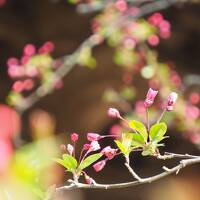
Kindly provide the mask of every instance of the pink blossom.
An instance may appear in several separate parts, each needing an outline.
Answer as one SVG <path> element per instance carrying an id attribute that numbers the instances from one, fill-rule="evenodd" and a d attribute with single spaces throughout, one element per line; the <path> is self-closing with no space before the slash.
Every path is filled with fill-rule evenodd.
<path id="1" fill-rule="evenodd" d="M 200 102 L 200 95 L 196 92 L 192 92 L 189 97 L 189 99 L 191 103 L 196 105 L 197 104 Z"/>
<path id="2" fill-rule="evenodd" d="M 158 26 L 163 20 L 163 16 L 159 13 L 154 13 L 153 15 L 148 18 L 149 23 L 151 23 L 153 25 Z"/>
<path id="3" fill-rule="evenodd" d="M 9 67 L 13 65 L 19 65 L 19 60 L 17 58 L 13 57 L 11 59 L 10 57 L 7 61 L 7 66 Z"/>
<path id="4" fill-rule="evenodd" d="M 200 109 L 198 107 L 191 105 L 187 105 L 186 107 L 185 114 L 187 118 L 188 116 L 188 119 L 194 120 L 198 119 L 198 118 L 200 114 Z"/>
<path id="5" fill-rule="evenodd" d="M 121 131 L 122 127 L 119 125 L 116 124 L 112 126 L 109 132 L 112 136 L 113 135 L 119 136 L 121 133 Z"/>
<path id="6" fill-rule="evenodd" d="M 93 142 L 91 141 L 96 141 L 100 139 L 102 137 L 98 134 L 96 133 L 88 133 L 87 136 L 87 140 Z"/>
<path id="7" fill-rule="evenodd" d="M 67 144 L 67 150 L 70 155 L 72 155 L 74 151 L 74 147 L 70 144 Z"/>
<path id="8" fill-rule="evenodd" d="M 94 164 L 93 167 L 96 172 L 98 172 L 102 170 L 105 166 L 106 165 L 106 161 L 105 160 L 101 160 L 103 161 L 100 161 Z"/>
<path id="9" fill-rule="evenodd" d="M 120 114 L 118 110 L 114 108 L 109 108 L 108 111 L 108 115 L 113 118 L 121 118 Z"/>
<path id="10" fill-rule="evenodd" d="M 77 133 L 72 133 L 71 136 L 71 140 L 72 142 L 76 142 L 77 141 L 79 137 Z"/>
<path id="11" fill-rule="evenodd" d="M 116 154 L 117 150 L 112 148 L 109 146 L 105 147 L 101 152 L 102 153 L 110 160 L 113 159 Z"/>
<path id="12" fill-rule="evenodd" d="M 86 183 L 90 185 L 95 183 L 94 179 L 93 179 L 85 173 L 84 172 L 84 176 Z"/>
<path id="13" fill-rule="evenodd" d="M 121 12 L 123 12 L 127 10 L 127 4 L 125 0 L 119 0 L 115 3 L 115 7 Z"/>
<path id="14" fill-rule="evenodd" d="M 150 88 L 148 89 L 150 90 L 148 90 L 144 104 L 144 105 L 146 108 L 150 107 L 153 103 L 156 96 L 158 92 L 159 91 L 154 90 Z"/>
<path id="15" fill-rule="evenodd" d="M 92 141 L 90 145 L 90 147 L 88 151 L 91 152 L 92 151 L 96 151 L 100 149 L 100 146 L 98 142 L 96 141 Z"/>
<path id="16" fill-rule="evenodd" d="M 22 81 L 17 81 L 13 84 L 12 89 L 13 91 L 18 92 L 22 92 L 24 89 L 24 85 Z"/>
<path id="17" fill-rule="evenodd" d="M 12 137 L 19 132 L 21 123 L 20 120 L 20 118 L 18 114 L 15 110 L 10 107 L 3 104 L 0 104 L 0 138 L 10 138 Z"/>
<path id="18" fill-rule="evenodd" d="M 168 95 L 167 104 L 166 110 L 168 111 L 172 111 L 173 109 L 173 107 L 178 97 L 178 94 L 174 92 L 171 92 L 169 96 Z"/>
<path id="19" fill-rule="evenodd" d="M 32 79 L 26 79 L 23 84 L 24 84 L 24 88 L 25 90 L 29 90 L 33 89 L 34 85 L 34 83 Z"/>
<path id="20" fill-rule="evenodd" d="M 24 47 L 24 51 L 23 49 L 24 53 L 24 55 L 27 56 L 32 56 L 36 53 L 36 49 L 34 45 L 32 44 L 28 44 Z"/>
<path id="21" fill-rule="evenodd" d="M 89 144 L 84 144 L 83 146 L 83 150 L 87 150 L 92 146 Z"/>
<path id="22" fill-rule="evenodd" d="M 0 162 L 0 176 L 2 172 L 3 174 L 8 167 L 9 163 L 9 162 L 12 156 L 13 152 L 12 144 L 11 144 L 10 140 L 0 138 L 0 159 L 1 157 Z"/>
<path id="23" fill-rule="evenodd" d="M 159 37 L 157 35 L 153 34 L 154 35 L 149 36 L 148 41 L 148 43 L 152 46 L 157 46 L 159 43 Z"/>

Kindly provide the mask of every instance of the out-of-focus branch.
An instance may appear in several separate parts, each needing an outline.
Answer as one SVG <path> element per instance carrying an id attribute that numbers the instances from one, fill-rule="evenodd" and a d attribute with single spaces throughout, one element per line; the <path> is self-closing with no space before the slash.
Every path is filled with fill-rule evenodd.
<path id="1" fill-rule="evenodd" d="M 176 174 L 182 169 L 188 166 L 195 164 L 200 163 L 200 156 L 194 156 L 186 154 L 187 155 L 175 154 L 169 154 L 174 158 L 179 157 L 177 158 L 184 157 L 189 157 L 189 158 L 181 160 L 178 165 L 170 169 L 164 166 L 163 169 L 166 171 L 161 173 L 147 178 L 143 178 L 135 181 L 123 183 L 111 184 L 97 184 L 90 185 L 72 181 L 73 180 L 69 180 L 70 184 L 71 185 L 64 186 L 57 188 L 56 189 L 56 193 L 58 193 L 69 190 L 74 189 L 82 188 L 83 189 L 113 189 L 130 187 L 147 183 L 151 183 L 155 181 L 159 180 L 174 173 L 176 173 Z"/>
<path id="2" fill-rule="evenodd" d="M 99 44 L 99 43 L 94 39 L 95 35 L 91 35 L 90 37 L 85 40 L 75 52 L 70 55 L 65 56 L 62 58 L 63 62 L 63 64 L 56 70 L 54 74 L 51 78 L 53 83 L 54 83 L 60 80 L 68 74 L 78 62 L 78 60 L 81 50 L 86 47 L 91 48 Z M 47 87 L 46 85 L 42 85 L 27 97 L 26 97 L 22 100 L 21 104 L 16 107 L 17 110 L 21 113 L 28 109 L 32 106 L 37 102 L 43 97 L 53 92 L 54 88 L 54 84 L 51 84 Z M 130 18 L 136 19 L 149 14 L 156 11 L 164 9 L 174 4 L 178 1 L 181 1 L 179 0 L 162 0 L 158 1 L 149 1 L 151 2 L 140 6 L 140 12 L 135 16 Z M 123 22 L 123 18 L 122 20 L 119 20 L 119 22 L 115 22 L 115 21 L 111 23 L 111 26 L 118 26 Z M 104 37 L 108 37 L 111 33 L 112 35 L 112 31 L 109 33 Z"/>

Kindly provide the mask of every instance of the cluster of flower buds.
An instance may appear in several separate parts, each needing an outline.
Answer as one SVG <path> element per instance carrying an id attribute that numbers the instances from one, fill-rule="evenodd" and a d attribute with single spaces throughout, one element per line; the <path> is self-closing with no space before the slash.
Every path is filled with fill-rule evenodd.
<path id="1" fill-rule="evenodd" d="M 147 93 L 146 98 L 144 102 L 145 109 L 146 108 L 147 108 L 151 106 L 154 102 L 155 98 L 158 93 L 159 92 L 150 88 L 149 89 Z M 167 102 L 165 106 L 165 110 L 168 111 L 172 111 L 173 109 L 173 107 L 178 97 L 178 94 L 174 92 L 171 92 L 168 97 L 167 100 Z"/>
<path id="2" fill-rule="evenodd" d="M 23 96 L 27 94 L 34 89 L 41 85 L 47 85 L 52 84 L 55 88 L 59 87 L 59 83 L 54 81 L 52 77 L 55 69 L 57 67 L 55 63 L 57 62 L 55 62 L 50 54 L 52 53 L 54 49 L 54 45 L 52 42 L 48 41 L 43 44 L 37 51 L 36 47 L 32 44 L 26 44 L 23 50 L 23 54 L 20 59 L 13 57 L 9 58 L 7 62 L 8 71 L 8 75 L 14 80 L 14 82 L 12 86 L 12 89 L 8 97 L 9 101 L 10 104 L 15 105 L 20 103 L 18 102 L 21 98 Z"/>
<path id="3" fill-rule="evenodd" d="M 166 39 L 170 37 L 171 33 L 171 26 L 169 22 L 163 18 L 162 14 L 160 13 L 154 13 L 153 15 L 148 18 L 148 22 L 153 25 L 159 29 L 159 33 L 160 37 Z"/>

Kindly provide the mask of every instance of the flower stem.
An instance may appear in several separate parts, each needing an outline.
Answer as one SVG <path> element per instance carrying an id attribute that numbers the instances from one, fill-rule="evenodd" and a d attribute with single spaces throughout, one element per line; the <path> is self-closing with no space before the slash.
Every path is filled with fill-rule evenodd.
<path id="1" fill-rule="evenodd" d="M 156 123 L 160 123 L 160 122 L 164 115 L 166 111 L 166 109 L 164 109 L 157 121 Z"/>

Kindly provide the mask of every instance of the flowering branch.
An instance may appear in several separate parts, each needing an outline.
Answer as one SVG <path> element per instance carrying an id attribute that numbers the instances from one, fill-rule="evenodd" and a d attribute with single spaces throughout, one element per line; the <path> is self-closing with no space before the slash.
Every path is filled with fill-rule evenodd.
<path id="1" fill-rule="evenodd" d="M 170 169 L 165 167 L 163 167 L 165 171 L 159 174 L 138 180 L 130 182 L 113 184 L 97 184 L 91 185 L 70 181 L 70 185 L 60 187 L 56 188 L 56 193 L 62 192 L 66 190 L 76 189 L 80 188 L 85 189 L 113 189 L 130 187 L 147 183 L 151 183 L 158 180 L 175 173 L 177 174 L 180 170 L 186 167 L 191 165 L 200 163 L 200 156 L 196 156 L 184 155 L 178 154 L 178 157 L 190 157 L 190 159 L 184 159 L 180 161 L 178 165 Z M 174 159 L 175 158 L 177 154 L 174 154 L 172 152 L 172 155 L 174 155 Z"/>
<path id="2" fill-rule="evenodd" d="M 146 128 L 144 124 L 138 121 L 134 120 L 129 121 L 123 118 L 118 110 L 114 108 L 108 108 L 108 114 L 110 117 L 120 119 L 126 122 L 129 127 L 133 132 L 126 132 L 122 133 L 119 139 L 114 141 L 118 149 L 114 149 L 109 146 L 105 147 L 101 152 L 90 155 L 89 154 L 102 148 L 100 147 L 98 141 L 108 136 L 102 136 L 96 133 L 87 133 L 87 140 L 91 142 L 90 144 L 85 144 L 81 152 L 81 156 L 84 150 L 86 150 L 85 154 L 82 159 L 80 163 L 77 163 L 75 156 L 73 158 L 72 156 L 76 149 L 67 149 L 69 154 L 63 154 L 63 159 L 55 159 L 55 161 L 64 166 L 67 170 L 73 174 L 74 179 L 67 180 L 70 184 L 65 186 L 59 187 L 55 189 L 55 193 L 64 192 L 62 191 L 69 190 L 78 188 L 89 189 L 112 189 L 129 187 L 153 182 L 163 178 L 173 173 L 177 173 L 183 168 L 190 165 L 200 163 L 200 156 L 196 156 L 187 154 L 179 154 L 166 152 L 163 156 L 159 152 L 159 147 L 163 145 L 159 143 L 159 142 L 166 138 L 165 134 L 167 131 L 167 125 L 163 122 L 159 122 L 161 118 L 154 124 L 150 126 L 149 123 L 149 129 Z M 84 170 L 93 163 L 93 167 L 96 172 L 100 172 L 105 166 L 108 161 L 120 154 L 124 155 L 125 160 L 124 164 L 133 178 L 137 180 L 129 182 L 112 184 L 100 184 L 96 183 L 94 179 L 88 176 Z M 142 152 L 142 156 L 151 156 L 161 160 L 180 158 L 179 164 L 172 168 L 168 168 L 164 166 L 161 168 L 165 171 L 156 175 L 145 178 L 141 178 L 134 170 L 130 165 L 130 153 L 140 150 Z M 176 92 L 171 92 L 168 97 L 164 105 L 165 112 L 174 110 L 173 109 L 178 96 Z M 146 97 L 144 101 L 144 108 L 149 109 L 154 102 L 158 92 L 150 88 L 147 93 Z M 78 140 L 78 136 L 75 132 L 71 135 L 71 139 L 74 144 Z M 84 175 L 86 184 L 79 182 L 79 176 Z M 101 161 L 97 161 L 104 156 L 107 157 Z M 114 137 L 111 134 L 110 137 Z"/>

